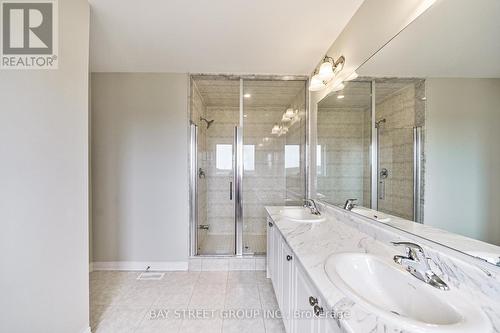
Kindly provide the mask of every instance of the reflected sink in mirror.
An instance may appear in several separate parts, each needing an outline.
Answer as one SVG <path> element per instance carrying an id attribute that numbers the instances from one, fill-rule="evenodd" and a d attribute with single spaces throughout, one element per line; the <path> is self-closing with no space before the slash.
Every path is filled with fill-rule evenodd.
<path id="1" fill-rule="evenodd" d="M 322 215 L 316 215 L 312 214 L 310 208 L 298 207 L 289 207 L 291 208 L 286 208 L 281 211 L 282 216 L 287 219 L 294 222 L 303 223 L 316 223 L 323 222 L 327 219 Z"/>
<path id="2" fill-rule="evenodd" d="M 331 282 L 340 289 L 356 303 L 367 310 L 385 319 L 390 323 L 402 328 L 419 332 L 436 333 L 450 332 L 461 333 L 491 332 L 489 321 L 483 312 L 468 301 L 455 290 L 443 291 L 432 287 L 417 279 L 396 265 L 389 259 L 368 254 L 356 253 L 343 253 L 330 256 L 325 263 L 325 270 Z"/>
<path id="3" fill-rule="evenodd" d="M 391 218 L 383 213 L 370 209 L 363 207 L 358 206 L 350 210 L 353 212 L 366 217 L 377 220 L 380 222 L 382 222 L 386 223 L 391 221 Z"/>

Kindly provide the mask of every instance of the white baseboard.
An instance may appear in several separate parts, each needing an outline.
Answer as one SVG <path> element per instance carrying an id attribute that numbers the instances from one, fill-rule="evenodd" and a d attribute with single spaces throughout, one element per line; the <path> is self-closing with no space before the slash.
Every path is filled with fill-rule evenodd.
<path id="1" fill-rule="evenodd" d="M 91 263 L 93 271 L 111 271 L 115 270 L 120 271 L 142 271 L 146 270 L 148 266 L 150 271 L 188 271 L 188 262 L 181 261 L 165 262 L 140 262 L 116 261 L 114 262 L 95 262 Z"/>
<path id="2" fill-rule="evenodd" d="M 84 329 L 79 332 L 81 333 L 92 333 L 91 330 L 91 328 L 89 327 L 85 328 Z"/>

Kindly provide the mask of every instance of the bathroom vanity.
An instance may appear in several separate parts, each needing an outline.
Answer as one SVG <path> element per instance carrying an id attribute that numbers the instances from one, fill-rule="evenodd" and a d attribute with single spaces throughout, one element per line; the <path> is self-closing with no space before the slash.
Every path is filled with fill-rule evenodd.
<path id="1" fill-rule="evenodd" d="M 498 268 L 424 240 L 417 238 L 391 227 L 333 206 L 320 204 L 321 218 L 309 213 L 307 208 L 297 207 L 266 207 L 268 214 L 267 239 L 267 275 L 272 281 L 287 332 L 430 332 L 454 332 L 458 333 L 495 332 L 500 331 L 500 277 Z M 448 290 L 441 289 L 419 280 L 393 259 L 395 255 L 406 256 L 404 247 L 394 246 L 391 242 L 406 242 L 420 246 L 428 259 L 431 269 L 447 286 Z"/>
<path id="2" fill-rule="evenodd" d="M 281 232 L 275 224 L 275 220 L 269 216 L 268 220 L 267 237 L 268 254 L 267 252 L 267 277 L 271 278 L 276 295 L 277 300 L 283 317 L 283 321 L 287 332 L 335 332 L 339 329 L 336 322 L 332 318 L 328 318 L 325 312 L 326 302 L 314 285 L 307 273 L 299 261 L 295 258 L 295 254 L 290 247 Z"/>

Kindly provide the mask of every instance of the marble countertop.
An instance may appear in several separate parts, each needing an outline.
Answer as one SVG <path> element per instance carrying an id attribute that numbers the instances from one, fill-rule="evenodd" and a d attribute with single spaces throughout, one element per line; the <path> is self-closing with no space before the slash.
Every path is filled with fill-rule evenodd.
<path id="1" fill-rule="evenodd" d="M 326 216 L 327 220 L 321 223 L 297 223 L 283 217 L 281 211 L 291 207 L 279 206 L 267 206 L 266 210 L 289 246 L 294 253 L 296 258 L 327 304 L 329 308 L 337 312 L 347 311 L 352 315 L 348 318 L 336 322 L 346 332 L 385 332 L 389 331 L 406 332 L 413 332 L 386 322 L 368 311 L 361 305 L 355 303 L 330 281 L 325 271 L 324 263 L 331 255 L 344 252 L 369 253 L 390 259 L 396 254 L 402 254 L 403 249 L 391 246 L 388 242 L 405 239 L 403 235 L 382 230 L 362 221 L 352 221 L 357 219 L 354 215 L 336 208 L 322 208 L 322 214 Z M 481 297 L 476 297 L 478 304 L 487 314 L 490 319 L 495 332 L 500 332 L 500 304 L 491 304 L 490 300 L 481 294 Z M 460 286 L 466 292 L 473 293 L 476 286 L 469 289 L 465 288 L 465 282 L 447 281 L 447 283 L 452 282 L 453 287 Z M 491 281 L 487 281 L 490 289 L 485 293 L 489 294 L 493 290 L 496 294 L 492 295 L 493 299 L 500 294 L 496 284 L 492 287 Z M 467 275 L 467 283 L 478 278 Z M 460 275 L 466 275 L 461 269 Z M 487 273 L 487 277 L 491 278 L 491 274 Z M 498 282 L 495 276 L 494 283 Z M 451 266 L 447 262 L 446 267 Z"/>

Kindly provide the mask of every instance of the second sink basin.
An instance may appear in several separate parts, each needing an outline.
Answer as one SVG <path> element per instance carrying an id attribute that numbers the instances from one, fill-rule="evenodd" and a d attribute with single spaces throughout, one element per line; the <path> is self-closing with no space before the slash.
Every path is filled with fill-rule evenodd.
<path id="1" fill-rule="evenodd" d="M 388 216 L 382 213 L 378 212 L 377 211 L 362 207 L 356 207 L 351 210 L 351 211 L 360 215 L 383 222 L 385 223 L 390 222 L 391 218 Z"/>
<path id="2" fill-rule="evenodd" d="M 286 208 L 281 211 L 283 217 L 295 222 L 302 223 L 316 223 L 325 221 L 327 219 L 321 215 L 316 215 L 312 214 L 309 208 L 295 207 L 289 207 L 291 208 Z"/>
<path id="3" fill-rule="evenodd" d="M 382 317 L 390 323 L 411 331 L 433 333 L 442 333 L 447 332 L 462 333 L 491 332 L 491 328 L 483 312 L 478 308 L 472 305 L 455 290 L 443 291 L 437 289 L 418 280 L 389 260 L 374 255 L 359 253 L 344 253 L 332 255 L 325 263 L 325 270 L 332 283 L 338 287 L 355 302 L 370 312 Z"/>

